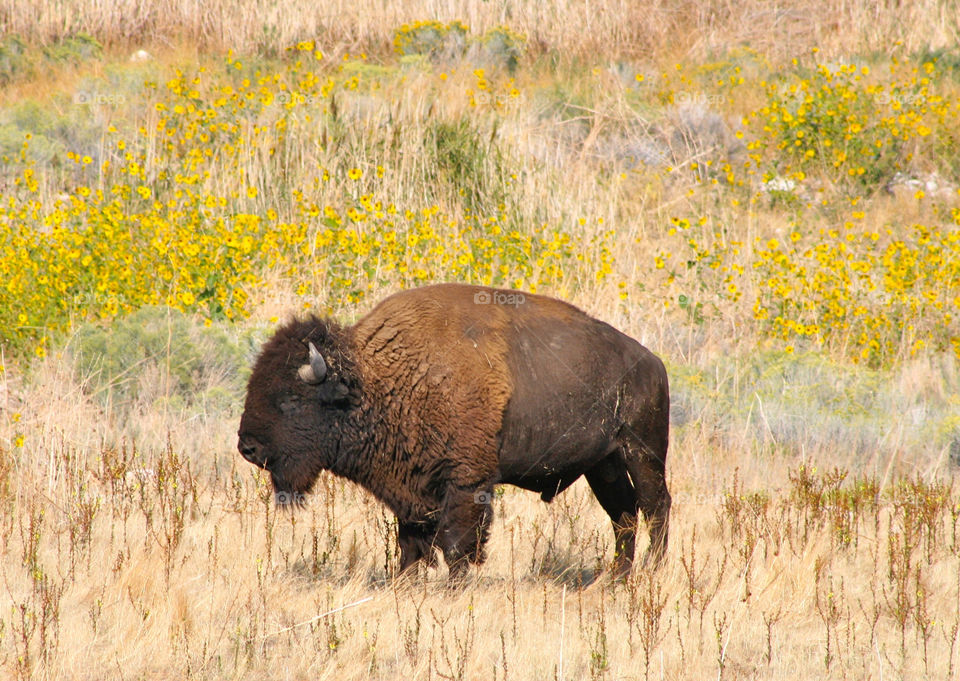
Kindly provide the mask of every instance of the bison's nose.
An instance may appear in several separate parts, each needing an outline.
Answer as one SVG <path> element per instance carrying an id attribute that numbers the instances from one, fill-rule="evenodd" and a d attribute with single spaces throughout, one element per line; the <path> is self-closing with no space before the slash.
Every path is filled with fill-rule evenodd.
<path id="1" fill-rule="evenodd" d="M 243 458 L 249 462 L 261 467 L 265 467 L 265 459 L 262 453 L 262 449 L 259 443 L 252 439 L 241 436 L 238 441 L 238 449 Z"/>

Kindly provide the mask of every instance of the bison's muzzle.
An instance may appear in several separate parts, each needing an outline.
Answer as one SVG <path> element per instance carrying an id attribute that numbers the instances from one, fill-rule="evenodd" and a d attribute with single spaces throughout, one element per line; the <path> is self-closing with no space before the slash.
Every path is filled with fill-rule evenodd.
<path id="1" fill-rule="evenodd" d="M 264 453 L 263 446 L 253 438 L 247 437 L 241 435 L 238 440 L 238 451 L 245 460 L 263 469 L 267 469 L 267 459 Z"/>

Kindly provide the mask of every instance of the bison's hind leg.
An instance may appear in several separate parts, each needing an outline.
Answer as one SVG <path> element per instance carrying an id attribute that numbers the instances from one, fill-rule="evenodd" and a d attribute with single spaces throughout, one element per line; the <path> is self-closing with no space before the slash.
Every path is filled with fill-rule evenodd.
<path id="1" fill-rule="evenodd" d="M 650 542 L 643 560 L 645 566 L 656 567 L 662 562 L 668 543 L 669 519 L 671 500 L 665 477 L 666 437 L 657 439 L 656 446 L 652 448 L 645 443 L 631 443 L 623 448 L 625 460 L 637 493 L 638 505 L 649 527 Z"/>
<path id="2" fill-rule="evenodd" d="M 611 518 L 616 539 L 615 570 L 618 576 L 629 575 L 634 555 L 638 504 L 638 496 L 630 478 L 621 450 L 616 450 L 586 471 L 585 476 L 599 503 Z"/>
<path id="3" fill-rule="evenodd" d="M 446 495 L 440 520 L 437 539 L 449 569 L 449 577 L 451 581 L 457 581 L 463 578 L 470 563 L 481 564 L 485 558 L 485 545 L 487 541 L 492 517 L 492 505 L 493 491 L 492 486 L 487 489 L 483 487 L 477 488 L 451 488 Z"/>

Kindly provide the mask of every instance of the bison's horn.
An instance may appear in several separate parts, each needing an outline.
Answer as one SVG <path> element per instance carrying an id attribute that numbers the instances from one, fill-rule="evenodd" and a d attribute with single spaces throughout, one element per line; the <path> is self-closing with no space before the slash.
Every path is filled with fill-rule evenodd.
<path id="1" fill-rule="evenodd" d="M 309 363 L 301 366 L 298 371 L 300 379 L 309 384 L 319 384 L 324 380 L 327 372 L 327 366 L 321 354 L 311 341 L 309 344 Z"/>

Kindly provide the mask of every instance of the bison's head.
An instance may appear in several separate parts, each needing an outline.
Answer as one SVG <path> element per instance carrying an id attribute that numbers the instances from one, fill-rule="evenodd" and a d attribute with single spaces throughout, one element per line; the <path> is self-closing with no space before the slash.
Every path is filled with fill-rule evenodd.
<path id="1" fill-rule="evenodd" d="M 280 328 L 264 346 L 255 364 L 249 381 L 244 411 L 240 422 L 238 450 L 246 460 L 265 469 L 270 473 L 277 499 L 281 504 L 298 499 L 311 489 L 321 470 L 332 467 L 341 451 L 344 434 L 357 394 L 354 368 L 343 342 L 343 332 L 337 325 L 315 318 L 291 322 Z"/>

